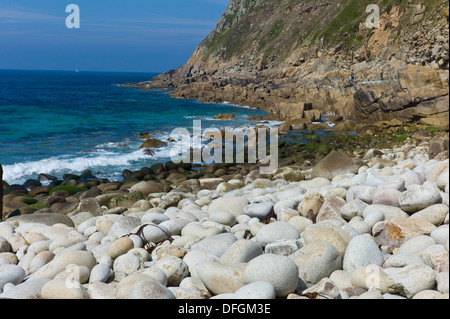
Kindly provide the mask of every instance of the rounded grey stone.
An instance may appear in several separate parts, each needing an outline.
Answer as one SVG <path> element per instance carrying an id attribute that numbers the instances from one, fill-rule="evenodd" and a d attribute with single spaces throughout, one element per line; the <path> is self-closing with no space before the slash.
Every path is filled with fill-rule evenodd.
<path id="1" fill-rule="evenodd" d="M 343 261 L 343 269 L 349 272 L 353 272 L 357 268 L 371 264 L 381 266 L 384 262 L 384 258 L 382 253 L 375 242 L 370 235 L 365 234 L 357 236 L 351 239 L 346 249 Z"/>
<path id="2" fill-rule="evenodd" d="M 271 254 L 265 254 L 255 258 L 249 262 L 244 271 L 244 282 L 248 284 L 261 281 L 266 281 L 272 284 L 278 297 L 284 297 L 295 291 L 298 283 L 298 279 L 299 275 L 297 266 L 291 258 L 283 256 Z"/>
<path id="3" fill-rule="evenodd" d="M 25 272 L 23 268 L 17 265 L 11 264 L 6 264 L 8 265 L 4 265 L 0 266 L 0 292 L 2 292 L 5 285 L 5 284 L 10 283 L 16 285 L 22 282 L 22 281 L 25 277 Z"/>
<path id="4" fill-rule="evenodd" d="M 171 291 L 160 283 L 154 280 L 144 280 L 140 281 L 131 287 L 129 294 L 128 299 L 175 299 L 174 295 Z"/>
<path id="5" fill-rule="evenodd" d="M 259 242 L 262 246 L 266 246 L 267 244 L 278 240 L 287 239 L 296 239 L 300 238 L 300 234 L 296 228 L 291 224 L 282 221 L 278 221 L 264 226 L 259 229 L 255 237 L 257 242 Z"/>
<path id="6" fill-rule="evenodd" d="M 237 299 L 276 299 L 276 293 L 275 289 L 271 283 L 264 281 L 260 281 L 258 282 L 254 282 L 243 287 L 238 290 L 234 293 L 234 297 Z"/>

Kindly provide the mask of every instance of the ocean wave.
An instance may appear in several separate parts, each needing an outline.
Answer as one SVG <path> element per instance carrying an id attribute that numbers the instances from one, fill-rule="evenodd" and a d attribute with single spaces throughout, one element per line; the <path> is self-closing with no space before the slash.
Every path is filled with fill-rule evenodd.
<path id="1" fill-rule="evenodd" d="M 121 167 L 125 168 L 133 164 L 133 162 L 153 159 L 167 155 L 167 152 L 156 151 L 154 156 L 150 157 L 149 155 L 145 154 L 144 150 L 137 150 L 130 153 L 98 152 L 89 156 L 77 156 L 73 157 L 66 155 L 48 158 L 37 161 L 12 164 L 3 166 L 3 179 L 10 184 L 20 184 L 29 178 L 36 178 L 41 173 L 59 176 L 66 173 L 74 173 L 81 172 L 88 169 L 94 171 L 107 172 L 109 167 L 117 168 Z"/>

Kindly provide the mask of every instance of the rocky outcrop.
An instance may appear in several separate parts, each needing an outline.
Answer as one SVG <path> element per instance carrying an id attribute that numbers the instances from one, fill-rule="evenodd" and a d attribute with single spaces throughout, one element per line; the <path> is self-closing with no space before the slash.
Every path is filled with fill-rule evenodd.
<path id="1" fill-rule="evenodd" d="M 236 118 L 235 114 L 223 114 L 221 113 L 213 117 L 213 119 L 218 120 L 236 120 Z"/>
<path id="2" fill-rule="evenodd" d="M 328 0 L 304 1 L 231 0 L 216 28 L 198 47 L 186 64 L 156 77 L 150 82 L 137 85 L 143 87 L 176 88 L 170 93 L 179 98 L 194 98 L 204 102 L 226 102 L 260 108 L 277 115 L 281 119 L 305 118 L 315 120 L 323 114 L 337 114 L 348 120 L 380 121 L 396 118 L 402 121 L 419 121 L 425 124 L 448 128 L 449 35 L 448 26 L 448 4 L 435 0 L 404 2 L 390 0 L 370 2 L 379 5 L 381 14 L 379 28 L 367 28 L 366 23 L 366 2 L 353 0 L 332 1 Z M 380 81 L 380 70 L 384 70 L 384 79 Z M 349 81 L 353 72 L 355 80 Z"/>

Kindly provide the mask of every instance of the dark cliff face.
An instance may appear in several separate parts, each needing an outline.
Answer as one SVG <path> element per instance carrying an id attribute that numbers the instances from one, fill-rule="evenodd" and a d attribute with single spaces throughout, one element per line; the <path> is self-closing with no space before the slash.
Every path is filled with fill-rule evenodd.
<path id="1" fill-rule="evenodd" d="M 448 36 L 448 3 L 436 0 L 408 1 L 404 0 L 231 0 L 216 28 L 198 47 L 185 65 L 156 77 L 152 82 L 155 87 L 175 87 L 174 95 L 180 97 L 195 98 L 210 102 L 223 101 L 260 107 L 273 112 L 283 112 L 281 103 L 313 103 L 313 108 L 325 112 L 336 113 L 351 119 L 357 119 L 362 109 L 364 116 L 376 119 L 390 119 L 402 108 L 410 110 L 401 114 L 407 121 L 409 114 L 416 119 L 433 115 L 420 115 L 409 111 L 425 100 L 429 105 L 435 99 L 439 99 L 439 118 L 445 109 L 440 98 L 448 92 Z M 389 87 L 398 88 L 385 91 L 383 85 L 357 86 L 347 81 L 353 73 L 357 82 L 373 82 L 379 79 L 380 70 L 384 70 L 384 79 L 392 82 Z M 366 12 L 368 4 L 377 4 L 380 10 L 379 28 L 368 28 L 365 21 L 373 11 Z M 436 95 L 423 97 L 417 85 L 428 86 L 429 77 L 434 79 L 432 90 Z M 361 96 L 378 96 L 369 105 L 359 100 Z M 414 72 L 406 71 L 411 66 L 421 66 Z M 409 79 L 401 84 L 400 79 L 405 77 Z M 403 98 L 395 98 L 398 93 Z"/>

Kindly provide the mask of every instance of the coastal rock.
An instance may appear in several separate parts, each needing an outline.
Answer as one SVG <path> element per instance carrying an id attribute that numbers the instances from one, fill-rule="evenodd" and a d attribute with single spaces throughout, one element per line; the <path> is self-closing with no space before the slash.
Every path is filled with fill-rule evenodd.
<path id="1" fill-rule="evenodd" d="M 425 263 L 427 265 L 438 271 L 439 271 L 440 267 L 446 263 L 448 266 L 449 260 L 449 253 L 445 248 L 443 245 L 438 244 L 436 245 L 432 245 L 426 248 L 421 252 L 421 256 Z"/>
<path id="2" fill-rule="evenodd" d="M 352 274 L 346 271 L 340 270 L 335 270 L 329 277 L 336 285 L 339 289 L 339 290 L 343 290 L 348 289 L 352 287 L 351 276 Z"/>
<path id="3" fill-rule="evenodd" d="M 128 253 L 118 257 L 114 260 L 113 269 L 116 274 L 122 273 L 122 274 L 126 275 L 130 275 L 144 268 L 144 265 L 142 260 L 136 256 L 130 253 Z"/>
<path id="4" fill-rule="evenodd" d="M 311 176 L 313 179 L 318 177 L 322 177 L 331 180 L 336 176 L 345 174 L 350 173 L 356 174 L 358 171 L 358 167 L 353 161 L 350 157 L 341 152 L 332 151 L 332 152 L 314 166 Z"/>
<path id="5" fill-rule="evenodd" d="M 234 243 L 238 240 L 237 237 L 232 234 L 228 233 L 220 234 L 205 238 L 192 246 L 192 250 L 201 250 L 206 252 L 217 257 L 219 257 Z"/>
<path id="6" fill-rule="evenodd" d="M 141 225 L 141 222 L 139 218 L 131 216 L 122 216 L 116 220 L 111 226 L 109 230 L 108 235 L 111 235 L 116 237 L 119 238 L 132 232 L 133 230 Z"/>
<path id="7" fill-rule="evenodd" d="M 437 204 L 428 207 L 415 213 L 410 218 L 422 220 L 430 223 L 436 226 L 442 224 L 445 219 L 446 216 L 449 212 L 449 208 L 447 205 L 441 204 Z"/>
<path id="8" fill-rule="evenodd" d="M 224 264 L 232 264 L 247 263 L 256 257 L 263 254 L 263 250 L 262 245 L 255 241 L 251 241 L 242 239 L 236 241 L 230 246 L 226 250 L 220 257 L 220 261 Z"/>
<path id="9" fill-rule="evenodd" d="M 373 204 L 378 204 L 390 206 L 400 207 L 399 198 L 401 194 L 401 192 L 397 190 L 393 189 L 379 189 L 374 193 L 372 201 Z"/>
<path id="10" fill-rule="evenodd" d="M 278 297 L 284 297 L 296 290 L 298 282 L 298 275 L 299 275 L 297 266 L 293 260 L 288 257 L 270 254 L 264 254 L 251 260 L 245 268 L 243 278 L 245 283 L 248 284 L 261 281 L 266 281 L 272 284 Z"/>
<path id="11" fill-rule="evenodd" d="M 115 296 L 116 288 L 108 284 L 101 282 L 97 281 L 90 284 L 89 285 L 87 289 L 89 297 L 89 299 L 99 299 L 103 300 L 108 299 L 112 299 L 110 300 L 116 299 Z"/>
<path id="12" fill-rule="evenodd" d="M 429 147 L 428 154 L 430 159 L 434 159 L 437 155 L 441 153 L 449 150 L 449 140 L 439 136 L 436 136 L 431 139 L 429 143 Z"/>
<path id="13" fill-rule="evenodd" d="M 395 218 L 407 218 L 410 216 L 405 212 L 401 209 L 402 208 L 392 206 L 376 204 L 371 204 L 373 205 L 368 205 L 364 210 L 362 216 L 364 218 L 370 214 L 376 211 L 381 212 L 384 214 L 386 222 L 387 221 L 388 221 Z"/>
<path id="14" fill-rule="evenodd" d="M 429 299 L 444 299 L 442 294 L 439 292 L 435 290 L 425 290 L 416 294 L 412 299 L 420 299 L 424 300 Z"/>
<path id="15" fill-rule="evenodd" d="M 167 228 L 160 224 L 161 225 L 150 224 L 146 224 L 142 231 L 144 239 L 148 242 L 157 243 L 159 243 L 169 238 L 169 231 Z"/>
<path id="16" fill-rule="evenodd" d="M 0 265 L 0 292 L 3 292 L 3 289 L 6 284 L 11 283 L 15 285 L 21 283 L 23 279 L 24 279 L 26 274 L 23 268 L 17 265 L 12 264 L 10 265 Z"/>
<path id="17" fill-rule="evenodd" d="M 317 241 L 306 245 L 289 257 L 294 261 L 298 268 L 299 277 L 309 286 L 317 283 L 324 278 L 330 276 L 335 271 L 341 269 L 342 263 L 342 259 L 336 248 L 332 245 L 326 242 L 321 241 Z"/>
<path id="18" fill-rule="evenodd" d="M 158 225 L 161 229 L 165 230 L 168 234 L 172 236 L 176 235 L 180 235 L 185 226 L 192 222 L 192 220 L 184 218 L 181 218 L 181 216 L 178 216 L 178 218 L 163 221 Z"/>
<path id="19" fill-rule="evenodd" d="M 44 285 L 50 281 L 50 279 L 37 279 L 33 280 L 28 280 L 17 285 L 9 289 L 5 292 L 0 295 L 0 299 L 4 298 L 17 299 L 41 299 L 41 290 Z"/>
<path id="20" fill-rule="evenodd" d="M 14 233 L 15 229 L 18 226 L 13 226 L 13 224 L 8 222 L 0 222 L 0 237 L 6 238 L 10 235 Z"/>
<path id="21" fill-rule="evenodd" d="M 440 244 L 448 247 L 449 237 L 449 226 L 447 225 L 443 225 L 438 227 L 430 234 L 430 236 L 433 240 L 434 239 L 437 244 Z"/>
<path id="22" fill-rule="evenodd" d="M 356 199 L 359 199 L 364 202 L 368 204 L 372 204 L 373 203 L 373 199 L 377 191 L 376 187 L 364 185 L 356 185 L 358 186 L 353 186 L 349 188 L 346 195 L 346 199 L 347 203 L 348 203 Z"/>
<path id="23" fill-rule="evenodd" d="M 274 202 L 264 202 L 260 203 L 256 203 L 245 206 L 244 211 L 245 214 L 251 217 L 255 217 L 261 220 L 262 220 L 266 217 L 267 217 L 271 210 L 274 206 Z"/>
<path id="24" fill-rule="evenodd" d="M 297 182 L 301 181 L 305 179 L 305 176 L 299 171 L 289 167 L 283 167 L 276 170 L 273 174 L 273 179 L 275 180 L 279 179 L 291 182 Z"/>
<path id="25" fill-rule="evenodd" d="M 56 255 L 54 259 L 42 267 L 34 273 L 34 278 L 38 279 L 43 278 L 52 279 L 61 272 L 66 270 L 69 265 L 85 266 L 91 270 L 96 264 L 96 260 L 91 252 L 78 250 L 70 250 Z"/>
<path id="26" fill-rule="evenodd" d="M 48 251 L 41 251 L 35 255 L 29 264 L 28 269 L 29 272 L 32 273 L 36 272 L 39 269 L 52 260 L 55 256 L 54 254 Z"/>
<path id="27" fill-rule="evenodd" d="M 437 289 L 440 293 L 444 294 L 448 294 L 449 292 L 449 273 L 448 271 L 446 272 L 442 272 L 438 274 L 437 273 L 436 279 L 437 285 Z"/>
<path id="28" fill-rule="evenodd" d="M 132 192 L 132 193 L 116 196 L 109 200 L 108 204 L 108 208 L 112 208 L 121 207 L 130 208 L 138 201 L 145 198 L 144 197 L 140 192 Z"/>
<path id="29" fill-rule="evenodd" d="M 159 299 L 175 299 L 175 296 L 170 289 L 167 288 L 160 283 L 154 280 L 143 280 L 138 282 L 132 286 L 129 292 L 128 299 L 150 299 L 154 300 Z"/>
<path id="30" fill-rule="evenodd" d="M 266 254 L 273 254 L 285 256 L 288 256 L 296 252 L 300 247 L 301 249 L 302 245 L 299 240 L 279 240 L 274 242 L 273 242 L 266 245 L 264 250 Z"/>
<path id="31" fill-rule="evenodd" d="M 382 254 L 374 240 L 368 235 L 360 235 L 351 239 L 347 247 L 343 261 L 343 269 L 349 272 L 353 272 L 356 268 L 367 265 L 372 264 L 379 266 L 383 265 L 384 261 L 384 258 Z"/>
<path id="32" fill-rule="evenodd" d="M 80 283 L 75 281 L 68 285 L 66 279 L 54 279 L 44 285 L 41 290 L 41 298 L 44 299 L 90 299 L 87 291 Z"/>
<path id="33" fill-rule="evenodd" d="M 319 212 L 316 217 L 316 222 L 319 223 L 322 221 L 331 220 L 336 220 L 341 221 L 345 224 L 345 220 L 341 217 L 340 209 L 345 205 L 345 201 L 343 199 L 336 196 L 327 196 L 324 201 L 323 205 L 321 207 Z"/>
<path id="34" fill-rule="evenodd" d="M 412 238 L 423 234 L 429 235 L 435 229 L 434 225 L 430 223 L 419 219 L 405 218 L 394 218 L 389 221 L 379 225 L 379 230 L 374 233 L 374 237 L 377 242 L 382 245 L 389 246 L 397 247 Z"/>
<path id="35" fill-rule="evenodd" d="M 389 257 L 385 262 L 383 266 L 384 268 L 395 267 L 399 268 L 404 267 L 408 265 L 419 263 L 424 263 L 423 259 L 420 257 L 415 253 L 410 253 L 408 252 L 404 253 L 400 252 Z"/>
<path id="36" fill-rule="evenodd" d="M 326 242 L 332 245 L 336 248 L 340 255 L 343 259 L 347 246 L 351 239 L 343 230 L 320 225 L 316 225 L 306 229 L 302 234 L 302 238 L 306 246 L 307 245 L 314 242 L 322 241 Z"/>
<path id="37" fill-rule="evenodd" d="M 227 113 L 223 114 L 221 113 L 213 117 L 214 120 L 236 120 L 236 115 L 234 114 L 225 114 Z"/>
<path id="38" fill-rule="evenodd" d="M 181 282 L 179 287 L 183 289 L 187 289 L 194 290 L 199 292 L 203 298 L 207 299 L 211 298 L 211 294 L 200 279 L 195 277 L 187 277 Z"/>
<path id="39" fill-rule="evenodd" d="M 209 206 L 209 211 L 228 211 L 232 213 L 237 217 L 245 213 L 244 212 L 245 207 L 250 203 L 247 199 L 239 197 L 227 197 L 225 198 L 220 198 L 213 200 Z"/>
<path id="40" fill-rule="evenodd" d="M 321 281 L 309 288 L 303 291 L 304 294 L 312 294 L 317 293 L 318 297 L 315 298 L 317 299 L 337 299 L 340 297 L 340 293 L 338 288 L 336 284 L 331 280 L 328 278 L 323 278 Z"/>
<path id="41" fill-rule="evenodd" d="M 154 280 L 152 277 L 140 272 L 137 272 L 132 274 L 121 279 L 117 285 L 115 291 L 115 298 L 118 299 L 128 299 L 130 291 L 134 285 L 142 281 L 150 280 Z"/>
<path id="42" fill-rule="evenodd" d="M 100 282 L 106 282 L 111 275 L 112 275 L 112 271 L 110 267 L 106 264 L 102 263 L 98 263 L 92 270 L 90 274 L 89 283 Z"/>
<path id="43" fill-rule="evenodd" d="M 388 278 L 387 274 L 382 267 L 372 264 L 367 265 L 359 267 L 351 273 L 351 284 L 355 287 L 361 288 L 365 290 L 376 289 L 382 293 L 386 293 L 389 291 L 387 282 Z"/>
<path id="44" fill-rule="evenodd" d="M 62 214 L 54 213 L 38 213 L 40 214 L 23 215 L 11 217 L 5 221 L 9 223 L 16 227 L 17 227 L 23 224 L 32 223 L 36 223 L 43 224 L 51 226 L 55 224 L 62 224 L 66 225 L 70 227 L 74 227 L 73 221 L 67 216 Z"/>
<path id="45" fill-rule="evenodd" d="M 416 254 L 420 257 L 422 252 L 428 247 L 431 246 L 435 245 L 436 243 L 433 238 L 430 237 L 425 235 L 418 235 L 411 238 L 405 242 L 399 247 L 398 252 L 400 254 L 407 254 L 411 253 Z"/>
<path id="46" fill-rule="evenodd" d="M 228 211 L 214 211 L 209 213 L 209 220 L 225 225 L 232 226 L 236 223 L 236 216 L 232 213 Z"/>
<path id="47" fill-rule="evenodd" d="M 164 272 L 167 278 L 168 284 L 170 286 L 179 286 L 180 282 L 189 275 L 189 268 L 187 263 L 180 258 L 171 256 L 160 259 L 156 262 L 154 266 Z"/>
<path id="48" fill-rule="evenodd" d="M 313 224 L 313 223 L 310 219 L 300 216 L 295 216 L 291 218 L 290 218 L 288 222 L 296 228 L 299 232 L 299 233 L 303 232 L 306 228 Z"/>
<path id="49" fill-rule="evenodd" d="M 256 234 L 256 241 L 262 245 L 263 247 L 272 242 L 283 239 L 298 239 L 300 236 L 300 234 L 296 228 L 292 225 L 286 222 L 279 221 L 264 226 L 260 228 Z"/>
<path id="50" fill-rule="evenodd" d="M 415 213 L 430 206 L 442 203 L 442 198 L 438 188 L 434 186 L 430 185 L 411 185 L 405 192 L 400 195 L 399 199 L 400 207 L 406 212 L 411 213 Z"/>
<path id="51" fill-rule="evenodd" d="M 369 206 L 368 204 L 357 198 L 357 199 L 351 201 L 347 203 L 343 206 L 340 209 L 341 216 L 348 221 L 357 216 L 363 216 L 363 213 L 367 206 Z"/>
<path id="52" fill-rule="evenodd" d="M 161 223 L 170 219 L 169 217 L 161 213 L 155 212 L 147 212 L 146 214 L 141 217 L 141 221 L 143 224 L 148 223 L 160 224 Z"/>
<path id="53" fill-rule="evenodd" d="M 387 288 L 389 293 L 397 293 L 410 298 L 414 297 L 419 292 L 433 288 L 436 282 L 436 275 L 432 268 L 423 264 L 415 264 L 400 268 L 389 268 L 384 271 L 388 274 L 387 283 Z"/>
<path id="54" fill-rule="evenodd" d="M 167 145 L 167 143 L 166 142 L 155 139 L 149 138 L 150 139 L 146 139 L 139 147 L 140 149 L 147 148 L 156 148 Z"/>
<path id="55" fill-rule="evenodd" d="M 315 220 L 316 215 L 318 214 L 324 202 L 324 198 L 323 198 L 322 194 L 315 192 L 308 192 L 304 195 L 302 203 L 298 206 L 298 212 L 299 212 L 301 216 L 308 218 L 312 220 Z"/>
<path id="56" fill-rule="evenodd" d="M 226 265 L 214 260 L 202 262 L 196 266 L 196 272 L 198 277 L 212 294 L 217 295 L 227 293 L 232 293 L 245 286 L 244 277 L 244 265 Z"/>
<path id="57" fill-rule="evenodd" d="M 0 238 L 0 253 L 9 252 L 11 251 L 11 246 L 10 244 L 5 238 L 1 237 Z"/>
<path id="58" fill-rule="evenodd" d="M 146 182 L 144 181 L 139 183 L 132 186 L 129 191 L 132 193 L 135 192 L 140 192 L 146 198 L 149 194 L 158 193 L 162 192 L 164 188 L 163 185 L 157 182 L 150 181 Z"/>
<path id="59" fill-rule="evenodd" d="M 109 248 L 108 253 L 108 254 L 111 258 L 115 259 L 120 256 L 126 253 L 133 248 L 134 248 L 134 244 L 132 240 L 129 238 L 125 237 L 117 239 Z"/>
<path id="60" fill-rule="evenodd" d="M 98 201 L 94 198 L 85 198 L 87 199 L 82 199 L 79 204 L 76 205 L 75 209 L 65 210 L 68 217 L 72 217 L 80 213 L 84 212 L 88 212 L 92 214 L 94 216 L 98 216 L 102 215 L 102 212 L 101 207 Z"/>
<path id="61" fill-rule="evenodd" d="M 258 282 L 254 282 L 247 285 L 239 289 L 233 294 L 236 299 L 258 299 L 262 300 L 267 299 L 276 299 L 276 293 L 275 289 L 271 283 L 264 281 L 260 281 Z"/>
<path id="62" fill-rule="evenodd" d="M 381 222 L 385 220 L 385 217 L 383 212 L 379 211 L 373 211 L 373 212 L 367 215 L 366 216 L 363 221 L 372 229 L 378 222 Z"/>

